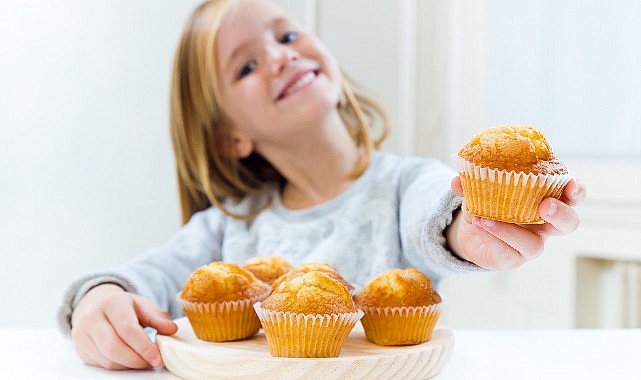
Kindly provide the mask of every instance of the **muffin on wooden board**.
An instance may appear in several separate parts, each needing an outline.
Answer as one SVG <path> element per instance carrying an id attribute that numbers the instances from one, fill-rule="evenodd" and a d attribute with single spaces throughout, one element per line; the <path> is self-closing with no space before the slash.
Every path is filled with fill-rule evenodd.
<path id="1" fill-rule="evenodd" d="M 186 281 L 177 298 L 197 337 L 202 340 L 219 342 L 245 339 L 257 333 L 260 327 L 260 322 L 253 308 L 253 304 L 264 299 L 271 292 L 271 287 L 257 278 L 250 272 L 233 263 L 213 262 L 196 269 Z"/>
<path id="2" fill-rule="evenodd" d="M 356 304 L 365 313 L 361 319 L 367 340 L 375 344 L 387 346 L 394 345 L 410 345 L 422 343 L 430 340 L 435 326 L 441 313 L 442 300 L 439 294 L 432 288 L 430 279 L 417 269 L 413 268 L 405 269 L 392 269 L 382 273 L 363 288 L 356 297 Z"/>
<path id="3" fill-rule="evenodd" d="M 570 179 L 567 168 L 557 159 L 544 135 L 532 127 L 517 125 L 500 125 L 483 130 L 458 152 L 458 167 L 465 200 L 465 207 L 470 214 L 500 221 L 522 224 L 540 224 L 545 222 L 538 213 L 538 207 L 543 199 L 549 197 L 560 198 L 563 189 Z"/>
<path id="4" fill-rule="evenodd" d="M 344 285 L 352 294 L 354 290 L 354 286 L 345 279 L 331 264 L 323 262 L 313 262 L 311 263 L 303 263 L 289 271 L 279 278 L 274 281 L 273 286 L 275 288 L 283 281 L 292 279 L 292 278 L 308 272 L 314 270 L 323 272 L 335 279 Z"/>
<path id="5" fill-rule="evenodd" d="M 338 356 L 350 332 L 362 315 L 362 311 L 358 310 L 347 288 L 337 280 L 331 277 L 325 272 L 313 270 L 281 282 L 264 301 L 255 304 L 254 307 L 261 321 L 271 355 L 275 357 L 305 357 L 314 358 Z"/>

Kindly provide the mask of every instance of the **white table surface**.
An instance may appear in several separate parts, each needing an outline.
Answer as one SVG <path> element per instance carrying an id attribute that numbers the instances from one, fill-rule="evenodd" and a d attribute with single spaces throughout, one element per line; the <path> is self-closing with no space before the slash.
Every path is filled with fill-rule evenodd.
<path id="1" fill-rule="evenodd" d="M 641 329 L 606 329 L 602 330 L 454 330 L 455 342 L 453 354 L 441 373 L 433 378 L 438 380 L 489 379 L 641 379 Z M 70 341 L 53 328 L 0 328 L 0 379 L 148 379 L 153 380 L 168 379 L 177 380 L 175 376 L 165 370 L 127 371 L 108 371 L 84 365 L 78 358 Z"/>

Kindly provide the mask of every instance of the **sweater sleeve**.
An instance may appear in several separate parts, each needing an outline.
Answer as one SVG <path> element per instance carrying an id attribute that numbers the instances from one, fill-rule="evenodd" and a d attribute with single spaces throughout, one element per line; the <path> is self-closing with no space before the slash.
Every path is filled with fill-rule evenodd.
<path id="1" fill-rule="evenodd" d="M 399 215 L 401 239 L 406 258 L 410 264 L 423 270 L 437 285 L 442 277 L 460 273 L 475 272 L 486 270 L 453 254 L 447 247 L 447 243 L 444 233 L 445 229 L 452 223 L 455 212 L 461 208 L 462 198 L 454 194 L 451 190 L 451 181 L 456 173 L 451 169 L 439 161 L 428 159 L 408 166 L 400 182 L 400 204 Z"/>
<path id="2" fill-rule="evenodd" d="M 148 250 L 128 263 L 110 270 L 86 275 L 71 283 L 65 292 L 58 314 L 59 325 L 65 335 L 71 332 L 71 317 L 74 309 L 85 294 L 94 287 L 102 284 L 111 283 L 121 286 L 124 290 L 138 294 L 150 300 L 169 313 L 172 318 L 182 317 L 182 311 L 176 300 L 176 296 L 189 275 L 199 266 L 221 259 L 220 249 L 226 218 L 214 207 L 195 214 L 165 245 Z"/>

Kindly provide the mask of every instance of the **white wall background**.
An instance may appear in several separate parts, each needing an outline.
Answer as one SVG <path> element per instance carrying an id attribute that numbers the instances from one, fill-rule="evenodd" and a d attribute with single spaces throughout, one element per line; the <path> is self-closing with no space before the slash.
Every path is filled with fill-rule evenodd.
<path id="1" fill-rule="evenodd" d="M 641 2 L 624 0 L 610 1 L 528 1 L 492 0 L 489 4 L 487 58 L 487 96 L 489 100 L 487 115 L 488 123 L 497 123 L 506 120 L 519 120 L 539 126 L 546 131 L 550 140 L 556 144 L 561 155 L 576 158 L 641 159 L 641 26 L 638 21 L 641 14 Z"/>
<path id="2" fill-rule="evenodd" d="M 64 286 L 81 274 L 119 263 L 148 247 L 165 241 L 180 224 L 172 156 L 167 123 L 168 87 L 172 53 L 185 17 L 196 1 L 116 0 L 111 1 L 33 0 L 1 0 L 0 8 L 0 249 L 2 260 L 0 267 L 0 325 L 53 325 Z"/>
<path id="3" fill-rule="evenodd" d="M 0 1 L 0 299 L 0 326 L 52 326 L 64 287 L 79 275 L 120 263 L 149 247 L 164 242 L 180 225 L 167 117 L 169 79 L 173 50 L 187 13 L 200 1 L 140 0 L 130 1 L 6 0 Z M 396 127 L 386 147 L 404 154 L 432 155 L 448 161 L 459 146 L 480 129 L 495 123 L 532 123 L 546 133 L 561 158 L 641 160 L 641 23 L 641 5 L 636 1 L 586 2 L 579 0 L 557 1 L 421 0 L 279 0 L 327 43 L 348 73 L 370 88 L 389 109 Z M 558 288 L 570 264 L 562 254 L 545 253 L 544 257 L 515 272 L 451 278 L 445 285 L 450 299 L 448 322 L 467 327 L 569 327 L 571 288 Z M 548 248 L 553 253 L 563 253 L 570 240 L 558 238 Z M 549 275 L 554 279 L 541 286 L 536 280 Z M 470 289 L 478 290 L 483 298 L 468 295 Z M 563 310 L 559 317 L 543 310 Z M 549 294 L 564 295 L 550 300 Z"/>

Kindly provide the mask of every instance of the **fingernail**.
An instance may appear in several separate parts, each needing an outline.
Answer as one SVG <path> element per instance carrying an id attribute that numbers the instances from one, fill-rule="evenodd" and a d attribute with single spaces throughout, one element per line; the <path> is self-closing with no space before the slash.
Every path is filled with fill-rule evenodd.
<path id="1" fill-rule="evenodd" d="M 577 200 L 581 198 L 584 187 L 582 183 L 579 180 L 575 179 L 574 180 L 575 183 L 571 194 L 571 199 L 573 200 Z"/>
<path id="2" fill-rule="evenodd" d="M 549 217 L 553 216 L 556 212 L 557 210 L 557 206 L 556 202 L 550 202 L 547 208 L 546 215 Z"/>
<path id="3" fill-rule="evenodd" d="M 153 359 L 150 364 L 154 368 L 161 368 L 163 365 L 163 363 L 161 359 L 159 358 L 155 358 L 157 359 Z"/>

